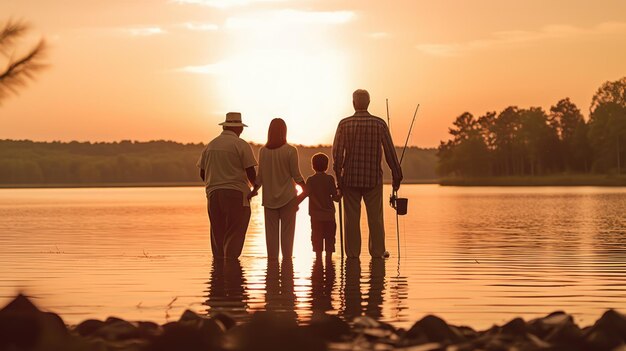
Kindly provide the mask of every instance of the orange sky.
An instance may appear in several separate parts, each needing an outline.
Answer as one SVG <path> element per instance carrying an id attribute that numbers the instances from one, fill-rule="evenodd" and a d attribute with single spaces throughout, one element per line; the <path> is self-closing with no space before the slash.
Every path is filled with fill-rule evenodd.
<path id="1" fill-rule="evenodd" d="M 397 1 L 329 0 L 137 0 L 83 1 L 5 0 L 0 3 L 0 19 L 26 19 L 34 26 L 34 34 L 45 36 L 50 44 L 50 68 L 16 97 L 11 97 L 0 106 L 0 138 L 96 141 L 165 139 L 186 142 L 209 141 L 219 130 L 217 126 L 226 111 L 242 111 L 249 127 L 241 137 L 263 143 L 271 117 L 283 117 L 289 125 L 289 142 L 307 144 L 330 143 L 338 121 L 351 113 L 351 92 L 358 87 L 368 89 L 372 96 L 371 112 L 385 117 L 385 98 L 390 98 L 392 131 L 397 145 L 403 143 L 416 102 L 422 104 L 410 144 L 431 147 L 447 137 L 447 127 L 463 110 L 478 114 L 512 105 L 546 107 L 568 95 L 586 114 L 593 94 L 602 82 L 626 77 L 626 2 L 622 0 L 549 0 L 504 1 L 500 0 Z"/>

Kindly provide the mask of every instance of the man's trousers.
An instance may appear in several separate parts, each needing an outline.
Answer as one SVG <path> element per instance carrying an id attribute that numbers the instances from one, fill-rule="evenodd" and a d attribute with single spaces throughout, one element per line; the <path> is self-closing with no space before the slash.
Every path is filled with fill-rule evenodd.
<path id="1" fill-rule="evenodd" d="M 365 204 L 367 215 L 369 231 L 369 240 L 368 245 L 370 256 L 379 258 L 382 257 L 385 251 L 385 236 L 383 215 L 382 184 L 369 188 L 364 188 L 346 187 L 342 188 L 345 213 L 345 251 L 348 258 L 356 258 L 360 256 L 361 250 L 361 232 L 360 228 L 361 202 L 363 200 Z"/>
<path id="2" fill-rule="evenodd" d="M 229 189 L 219 189 L 211 192 L 208 202 L 208 212 L 211 225 L 211 247 L 214 258 L 238 258 L 242 251 L 249 222 L 251 213 L 250 207 L 243 206 L 243 192 Z"/>

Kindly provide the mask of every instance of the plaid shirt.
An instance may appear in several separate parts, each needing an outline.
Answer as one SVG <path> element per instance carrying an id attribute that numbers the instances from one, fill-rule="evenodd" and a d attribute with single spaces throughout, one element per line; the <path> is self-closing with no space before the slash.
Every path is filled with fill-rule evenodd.
<path id="1" fill-rule="evenodd" d="M 383 172 L 381 166 L 382 157 L 381 144 L 384 151 L 386 161 L 390 168 L 394 179 L 402 179 L 402 170 L 396 154 L 389 130 L 384 120 L 370 114 L 366 111 L 357 111 L 353 116 L 345 118 L 340 121 L 336 133 L 333 146 L 334 171 L 341 186 L 370 188 L 382 183 Z"/>

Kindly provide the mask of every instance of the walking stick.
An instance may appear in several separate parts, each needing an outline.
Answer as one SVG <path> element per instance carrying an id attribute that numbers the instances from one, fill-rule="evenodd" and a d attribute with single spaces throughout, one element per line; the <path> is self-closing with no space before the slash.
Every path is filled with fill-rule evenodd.
<path id="1" fill-rule="evenodd" d="M 398 258 L 400 258 L 400 243 L 399 220 L 399 215 L 404 215 L 407 213 L 408 199 L 406 198 L 398 198 L 397 194 L 397 190 L 394 189 L 390 197 L 390 206 L 396 210 L 396 224 L 397 240 Z M 400 166 L 401 166 L 411 133 L 420 104 L 417 104 L 414 114 L 407 136 L 402 152 L 399 162 Z M 389 121 L 388 103 L 387 100 L 387 117 Z"/>
<path id="2" fill-rule="evenodd" d="M 339 215 L 340 239 L 340 243 L 341 257 L 343 263 L 344 253 L 344 249 L 343 230 L 343 208 L 342 204 L 343 200 L 341 199 L 340 198 L 339 205 Z"/>
<path id="3" fill-rule="evenodd" d="M 401 255 L 400 250 L 400 242 L 399 221 L 399 217 L 397 209 L 396 211 L 396 224 L 397 244 L 397 248 L 398 258 L 399 260 Z M 390 201 L 393 208 L 396 209 L 395 206 L 395 200 L 397 197 L 397 191 L 393 189 L 392 194 L 390 197 Z M 389 108 L 388 99 L 386 99 L 386 109 L 387 115 L 388 129 L 390 126 L 390 121 Z M 391 135 L 391 131 L 390 129 L 390 133 Z M 400 163 L 401 165 L 401 160 Z"/>

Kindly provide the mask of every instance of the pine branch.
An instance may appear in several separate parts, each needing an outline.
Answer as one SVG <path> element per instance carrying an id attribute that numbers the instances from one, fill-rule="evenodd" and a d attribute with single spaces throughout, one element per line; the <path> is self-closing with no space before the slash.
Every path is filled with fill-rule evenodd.
<path id="1" fill-rule="evenodd" d="M 6 56 L 8 56 L 5 48 L 12 46 L 15 42 L 15 40 L 25 34 L 29 29 L 27 25 L 22 22 L 9 20 L 0 31 L 0 52 Z"/>
<path id="2" fill-rule="evenodd" d="M 47 46 L 43 39 L 34 47 L 24 55 L 14 58 L 7 54 L 8 51 L 13 51 L 16 39 L 21 36 L 29 29 L 28 26 L 20 22 L 9 21 L 0 31 L 0 53 L 8 57 L 8 62 L 6 68 L 0 70 L 0 102 L 11 93 L 18 94 L 18 88 L 25 86 L 28 80 L 33 80 L 38 72 L 47 67 L 43 60 L 46 54 Z"/>

